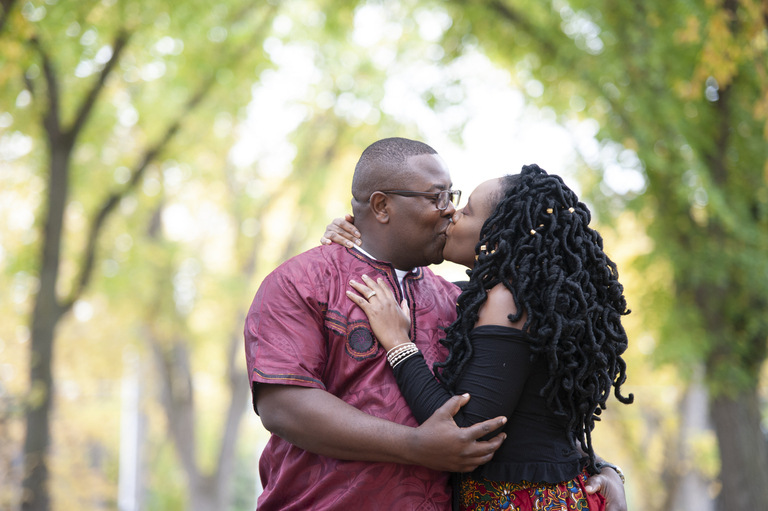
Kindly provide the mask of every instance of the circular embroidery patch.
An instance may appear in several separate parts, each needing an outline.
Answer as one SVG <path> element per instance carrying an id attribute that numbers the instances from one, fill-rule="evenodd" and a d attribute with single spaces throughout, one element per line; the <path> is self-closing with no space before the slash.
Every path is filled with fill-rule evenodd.
<path id="1" fill-rule="evenodd" d="M 348 352 L 356 359 L 360 360 L 369 358 L 376 355 L 378 344 L 373 337 L 372 332 L 368 329 L 364 327 L 358 327 L 349 332 L 347 344 Z"/>

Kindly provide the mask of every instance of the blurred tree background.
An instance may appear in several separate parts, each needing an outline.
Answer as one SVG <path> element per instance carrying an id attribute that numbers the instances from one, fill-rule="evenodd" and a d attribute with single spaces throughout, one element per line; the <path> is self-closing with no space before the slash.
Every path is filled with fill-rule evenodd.
<path id="1" fill-rule="evenodd" d="M 608 248 L 620 265 L 633 313 L 626 321 L 631 340 L 627 358 L 636 405 L 610 408 L 597 432 L 600 453 L 625 468 L 630 508 L 664 511 L 760 509 L 768 499 L 765 370 L 768 321 L 768 4 L 757 0 L 610 2 L 599 0 L 360 1 L 296 0 L 247 1 L 1 0 L 0 5 L 0 393 L 0 509 L 253 509 L 258 487 L 256 456 L 267 437 L 251 409 L 241 345 L 243 318 L 261 278 L 286 258 L 315 245 L 327 221 L 347 211 L 351 174 L 361 150 L 380 137 L 401 136 L 426 140 L 443 155 L 466 193 L 483 178 L 516 171 L 515 158 L 541 163 L 567 145 L 560 168 L 543 167 L 571 177 L 595 211 Z M 481 96 L 518 105 L 517 118 L 502 108 L 483 118 Z M 484 144 L 506 125 L 519 125 L 518 131 L 495 145 Z M 518 142 L 543 127 L 549 130 L 525 151 Z M 467 164 L 450 155 L 470 151 Z"/>

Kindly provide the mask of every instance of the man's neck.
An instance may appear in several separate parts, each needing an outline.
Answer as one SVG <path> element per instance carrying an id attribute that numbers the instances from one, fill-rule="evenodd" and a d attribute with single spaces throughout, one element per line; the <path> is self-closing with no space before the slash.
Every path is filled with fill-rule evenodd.
<path id="1" fill-rule="evenodd" d="M 403 280 L 406 274 L 408 274 L 410 270 L 402 270 L 395 268 L 395 272 L 397 277 L 398 286 L 402 292 L 403 286 Z M 367 256 L 378 260 L 382 260 L 375 257 L 360 246 L 354 245 L 354 248 Z"/>
<path id="2" fill-rule="evenodd" d="M 367 242 L 365 237 L 363 234 L 363 241 L 360 247 L 364 253 L 373 258 L 380 261 L 388 262 L 394 266 L 396 270 L 410 271 L 414 268 L 406 268 L 402 267 L 392 260 L 397 258 L 391 257 L 390 253 L 386 248 L 381 246 L 376 243 Z"/>

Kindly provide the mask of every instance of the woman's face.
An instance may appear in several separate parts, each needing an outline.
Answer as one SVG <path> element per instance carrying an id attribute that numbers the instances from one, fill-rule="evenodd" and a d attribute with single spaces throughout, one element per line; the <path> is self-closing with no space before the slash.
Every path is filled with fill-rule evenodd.
<path id="1" fill-rule="evenodd" d="M 453 217 L 453 222 L 447 229 L 447 239 L 443 251 L 444 259 L 473 268 L 475 261 L 475 248 L 480 238 L 480 232 L 484 223 L 491 215 L 495 206 L 494 201 L 500 192 L 502 178 L 496 178 L 482 183 L 472 192 L 465 207 L 456 211 Z"/>

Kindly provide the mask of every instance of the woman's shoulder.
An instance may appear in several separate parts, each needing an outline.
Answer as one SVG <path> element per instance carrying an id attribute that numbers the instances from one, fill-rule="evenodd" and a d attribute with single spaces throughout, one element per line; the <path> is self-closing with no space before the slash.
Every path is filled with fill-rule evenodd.
<path id="1" fill-rule="evenodd" d="M 489 325 L 494 325 L 522 329 L 527 318 L 525 313 L 521 316 L 519 320 L 513 323 L 509 319 L 510 314 L 515 315 L 518 311 L 513 295 L 505 285 L 501 283 L 488 290 L 486 301 L 478 312 L 479 317 L 474 327 Z"/>

